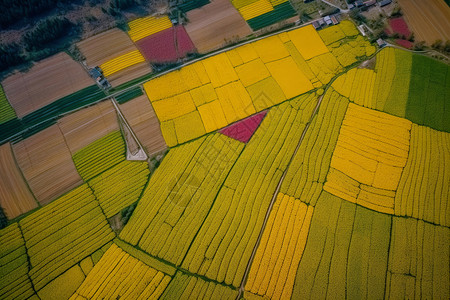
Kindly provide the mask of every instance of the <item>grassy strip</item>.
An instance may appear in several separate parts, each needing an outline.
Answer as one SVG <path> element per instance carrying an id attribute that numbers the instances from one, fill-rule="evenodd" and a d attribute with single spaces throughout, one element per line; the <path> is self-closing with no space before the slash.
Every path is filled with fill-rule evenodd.
<path id="1" fill-rule="evenodd" d="M 406 118 L 417 124 L 428 126 L 434 129 L 443 131 L 450 132 L 450 119 L 448 118 L 450 107 L 449 95 L 450 87 L 450 67 L 442 63 L 424 56 L 415 54 L 412 59 L 413 60 L 411 72 L 410 86 L 406 110 Z"/>
<path id="2" fill-rule="evenodd" d="M 118 96 L 115 97 L 116 101 L 120 104 L 122 104 L 139 96 L 143 95 L 143 92 L 140 86 L 136 86 L 136 87 L 118 95 Z"/>
<path id="3" fill-rule="evenodd" d="M 296 12 L 291 5 L 289 1 L 288 1 L 276 6 L 275 6 L 273 11 L 269 12 L 257 17 L 247 20 L 247 22 L 253 30 L 258 30 L 264 27 L 274 24 L 278 22 L 296 15 Z"/>

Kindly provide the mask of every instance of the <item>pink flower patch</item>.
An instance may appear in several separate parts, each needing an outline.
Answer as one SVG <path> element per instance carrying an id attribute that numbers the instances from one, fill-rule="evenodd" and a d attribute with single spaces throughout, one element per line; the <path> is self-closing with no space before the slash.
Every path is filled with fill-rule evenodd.
<path id="1" fill-rule="evenodd" d="M 235 139 L 244 143 L 248 142 L 264 118 L 268 111 L 263 111 L 259 113 L 250 117 L 237 122 L 219 131 L 221 133 L 231 138 Z"/>
<path id="2" fill-rule="evenodd" d="M 389 22 L 389 24 L 393 31 L 393 33 L 397 33 L 401 36 L 407 38 L 411 35 L 411 31 L 409 30 L 408 26 L 402 16 L 398 18 L 390 19 Z"/>
<path id="3" fill-rule="evenodd" d="M 149 62 L 156 63 L 176 62 L 180 58 L 184 58 L 187 54 L 197 52 L 194 45 L 183 26 L 176 26 L 164 30 L 147 37 L 136 42 L 139 49 L 144 56 Z"/>
<path id="4" fill-rule="evenodd" d="M 395 41 L 398 45 L 403 47 L 407 49 L 411 49 L 413 47 L 413 43 L 407 40 L 401 39 L 396 39 Z"/>

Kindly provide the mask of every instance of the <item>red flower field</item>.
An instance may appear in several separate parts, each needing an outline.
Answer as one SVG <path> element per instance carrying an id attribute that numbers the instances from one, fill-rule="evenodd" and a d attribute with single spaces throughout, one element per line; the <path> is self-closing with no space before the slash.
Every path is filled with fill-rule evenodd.
<path id="1" fill-rule="evenodd" d="M 235 123 L 230 126 L 223 129 L 219 132 L 227 136 L 235 139 L 242 142 L 246 143 L 249 141 L 253 134 L 259 126 L 262 121 L 267 113 L 267 111 L 263 111 L 259 113 L 243 120 Z"/>
<path id="2" fill-rule="evenodd" d="M 136 44 L 141 52 L 148 61 L 155 63 L 159 63 L 174 62 L 190 53 L 196 52 L 195 47 L 183 26 L 174 26 L 140 40 Z"/>
<path id="3" fill-rule="evenodd" d="M 404 37 L 408 38 L 411 34 L 411 32 L 408 27 L 408 26 L 402 16 L 398 18 L 390 19 L 389 21 L 389 25 L 392 30 L 387 29 L 389 30 L 386 31 L 390 34 L 396 33 L 403 37 Z"/>

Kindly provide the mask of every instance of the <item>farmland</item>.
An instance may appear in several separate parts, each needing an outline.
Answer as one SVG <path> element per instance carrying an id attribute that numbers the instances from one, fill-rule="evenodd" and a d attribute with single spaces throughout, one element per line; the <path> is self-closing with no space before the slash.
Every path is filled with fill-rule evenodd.
<path id="1" fill-rule="evenodd" d="M 2 85 L 5 93 L 9 101 L 19 117 L 22 117 L 51 103 L 56 100 L 94 84 L 94 81 L 86 74 L 81 66 L 74 61 L 65 53 L 59 53 L 38 63 L 27 72 L 23 73 L 17 73 L 3 80 Z"/>
<path id="2" fill-rule="evenodd" d="M 318 299 L 322 298 L 389 299 L 405 298 L 446 299 L 450 297 L 449 243 L 450 131 L 448 117 L 449 66 L 423 55 L 391 47 L 380 49 L 360 34 L 353 23 L 346 20 L 318 31 L 310 24 L 265 36 L 177 67 L 139 83 L 127 83 L 127 88 L 106 91 L 105 101 L 71 112 L 37 133 L 1 146 L 0 203 L 10 223 L 0 231 L 0 299 L 85 299 Z M 100 65 L 109 79 L 149 63 L 149 58 L 134 45 L 182 25 L 173 26 L 167 16 L 151 16 L 132 20 L 127 33 L 112 30 L 79 46 L 89 65 Z M 265 17 L 286 1 L 237 1 L 227 2 L 243 22 Z M 132 133 L 150 157 L 146 161 L 126 160 Z M 187 14 L 207 11 L 218 0 L 197 8 L 198 2 L 186 7 Z"/>
<path id="3" fill-rule="evenodd" d="M 238 12 L 228 0 L 215 0 L 200 8 L 189 11 L 186 15 L 189 21 L 186 26 L 186 30 L 193 42 L 195 46 L 200 53 L 206 53 L 220 48 L 224 46 L 229 42 L 237 39 L 246 37 L 252 33 L 252 31 L 248 25 Z"/>
<path id="4" fill-rule="evenodd" d="M 397 0 L 405 14 L 406 21 L 414 33 L 416 40 L 426 42 L 430 45 L 437 40 L 445 41 L 450 39 L 450 7 L 442 0 L 431 0 L 426 2 L 418 0 Z"/>

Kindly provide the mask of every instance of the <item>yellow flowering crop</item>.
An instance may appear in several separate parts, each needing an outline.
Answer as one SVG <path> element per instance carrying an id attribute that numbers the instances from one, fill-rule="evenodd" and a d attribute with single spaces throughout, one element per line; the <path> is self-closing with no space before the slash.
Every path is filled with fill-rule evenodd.
<path id="1" fill-rule="evenodd" d="M 325 190 L 342 198 L 382 212 L 393 213 L 393 196 L 391 192 L 395 192 L 408 156 L 409 146 L 409 140 L 411 125 L 410 121 L 372 110 L 350 103 L 342 125 L 335 150 L 331 162 L 331 167 L 337 171 L 331 170 L 324 187 Z"/>
<path id="2" fill-rule="evenodd" d="M 161 122 L 179 117 L 195 110 L 196 108 L 190 93 L 187 92 L 168 98 L 153 102 L 152 105 L 158 118 Z"/>
<path id="3" fill-rule="evenodd" d="M 244 63 L 241 57 L 236 49 L 232 49 L 232 50 L 226 52 L 227 55 L 230 61 L 233 66 L 234 67 L 238 66 Z"/>
<path id="4" fill-rule="evenodd" d="M 321 54 L 329 52 L 329 51 L 317 32 L 312 25 L 309 25 L 304 27 L 290 31 L 288 33 L 291 40 L 305 60 L 308 60 L 312 58 Z"/>
<path id="5" fill-rule="evenodd" d="M 194 89 L 190 89 L 190 93 L 194 102 L 197 107 L 206 103 L 208 103 L 216 99 L 217 99 L 217 95 L 212 85 L 213 84 L 207 84 Z"/>
<path id="6" fill-rule="evenodd" d="M 338 26 L 333 26 L 320 30 L 318 33 L 321 38 L 326 45 L 329 45 L 334 43 L 346 37 L 346 36 L 342 29 Z"/>
<path id="7" fill-rule="evenodd" d="M 342 31 L 343 31 L 346 36 L 351 37 L 355 36 L 359 34 L 359 32 L 356 27 L 351 21 L 347 20 L 342 20 L 338 26 Z"/>
<path id="8" fill-rule="evenodd" d="M 253 43 L 252 42 L 253 47 L 263 62 L 266 63 L 284 58 L 290 55 L 289 53 L 280 39 L 278 35 L 262 39 Z"/>
<path id="9" fill-rule="evenodd" d="M 263 62 L 259 59 L 257 59 L 239 66 L 235 69 L 242 83 L 245 87 L 249 86 L 270 76 L 270 74 Z"/>
<path id="10" fill-rule="evenodd" d="M 175 119 L 174 120 L 174 125 L 178 143 L 183 143 L 185 142 L 201 136 L 205 134 L 206 132 L 201 118 L 199 112 L 195 110 L 189 113 L 183 115 Z"/>
<path id="11" fill-rule="evenodd" d="M 269 63 L 266 65 L 270 72 L 273 77 L 280 86 L 284 93 L 287 99 L 292 98 L 313 89 L 313 87 L 311 83 L 301 70 L 297 66 L 293 59 L 290 57 L 288 57 L 283 59 Z"/>
<path id="12" fill-rule="evenodd" d="M 375 109 L 376 107 L 376 100 L 373 95 L 376 78 L 377 74 L 373 70 L 367 69 L 352 69 L 344 75 L 339 77 L 332 85 L 335 90 L 355 103 L 365 107 Z"/>
<path id="13" fill-rule="evenodd" d="M 199 106 L 198 109 L 205 128 L 206 132 L 210 132 L 223 127 L 227 126 L 228 124 L 221 106 L 221 105 L 218 99 L 209 103 Z"/>
<path id="14" fill-rule="evenodd" d="M 128 53 L 121 55 L 102 64 L 100 66 L 104 74 L 104 76 L 109 76 L 124 69 L 134 65 L 145 61 L 145 59 L 139 51 L 140 50 L 135 50 Z"/>
<path id="15" fill-rule="evenodd" d="M 244 63 L 245 63 L 258 58 L 259 56 L 254 47 L 254 43 L 249 43 L 251 44 L 246 44 L 235 49 L 236 51 L 240 56 L 243 62 Z"/>
<path id="16" fill-rule="evenodd" d="M 172 147 L 177 145 L 178 144 L 177 137 L 175 129 L 174 121 L 172 120 L 168 120 L 170 121 L 165 121 L 160 123 L 161 132 L 166 143 L 169 147 Z"/>
<path id="17" fill-rule="evenodd" d="M 217 89 L 216 90 L 217 95 L 226 118 L 228 123 L 232 123 L 239 120 L 244 118 L 256 112 L 250 97 L 248 93 L 244 87 L 239 81 L 235 81 Z"/>
<path id="18" fill-rule="evenodd" d="M 42 299 L 68 299 L 76 290 L 82 283 L 85 279 L 85 275 L 79 265 L 75 265 L 47 285 L 38 292 L 39 297 Z"/>
<path id="19" fill-rule="evenodd" d="M 273 9 L 273 7 L 271 3 L 267 0 L 259 0 L 244 6 L 238 9 L 240 13 L 245 20 L 248 20 L 259 16 L 274 10 Z"/>
<path id="20" fill-rule="evenodd" d="M 150 16 L 148 17 L 140 18 L 132 21 L 128 23 L 130 29 L 128 33 L 131 39 L 135 42 L 143 38 L 151 35 L 166 29 L 172 27 L 172 24 L 168 16 L 156 17 Z"/>
<path id="21" fill-rule="evenodd" d="M 279 193 L 269 217 L 268 222 L 259 245 L 245 286 L 245 290 L 271 299 L 290 299 L 299 263 L 305 247 L 313 212 L 313 207 L 286 195 Z"/>
<path id="22" fill-rule="evenodd" d="M 450 176 L 450 150 L 450 133 L 438 131 L 424 126 L 413 124 L 411 132 L 410 150 L 407 162 L 399 184 L 395 199 L 395 214 L 398 215 L 424 220 L 431 223 L 449 227 L 450 225 L 450 217 L 449 210 L 450 192 L 449 188 Z"/>
<path id="23" fill-rule="evenodd" d="M 272 106 L 280 103 L 287 99 L 277 82 L 271 77 L 269 77 L 252 85 L 246 88 L 251 98 L 256 111 L 260 111 Z"/>
<path id="24" fill-rule="evenodd" d="M 233 81 L 238 80 L 238 77 L 226 53 L 222 53 L 206 59 L 201 62 L 205 68 L 206 72 L 208 75 L 214 88 L 222 86 Z"/>
<path id="25" fill-rule="evenodd" d="M 170 276 L 147 265 L 125 252 L 115 244 L 112 244 L 81 285 L 70 299 L 77 299 L 81 296 L 85 299 L 116 299 L 120 298 L 127 299 L 158 299 L 165 289 L 171 280 Z"/>

